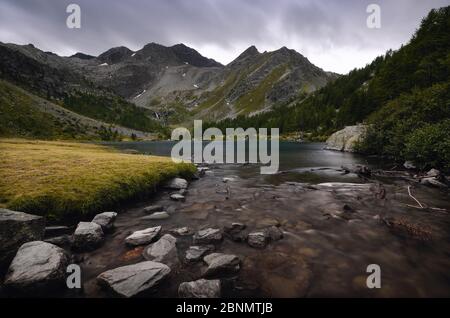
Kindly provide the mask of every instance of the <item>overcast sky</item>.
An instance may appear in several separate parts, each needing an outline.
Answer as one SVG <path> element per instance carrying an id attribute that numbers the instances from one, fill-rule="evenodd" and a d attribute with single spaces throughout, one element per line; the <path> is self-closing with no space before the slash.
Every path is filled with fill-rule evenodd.
<path id="1" fill-rule="evenodd" d="M 198 50 L 202 54 L 226 65 L 251 45 L 255 45 L 261 52 L 275 50 L 283 46 L 297 50 L 318 66 L 328 71 L 345 73 L 354 68 L 363 66 L 390 48 L 396 49 L 408 41 L 420 22 L 430 9 L 450 5 L 450 0 L 284 0 L 94 0 L 0 0 L 0 41 L 22 44 L 31 43 L 43 50 L 65 55 L 81 52 L 96 55 L 112 47 L 124 45 L 135 51 L 152 41 L 165 45 L 183 43 Z M 81 6 L 81 29 L 67 29 L 66 24 L 66 8 L 71 2 Z M 366 8 L 373 2 L 381 7 L 381 29 L 369 29 L 366 24 L 367 15 Z"/>

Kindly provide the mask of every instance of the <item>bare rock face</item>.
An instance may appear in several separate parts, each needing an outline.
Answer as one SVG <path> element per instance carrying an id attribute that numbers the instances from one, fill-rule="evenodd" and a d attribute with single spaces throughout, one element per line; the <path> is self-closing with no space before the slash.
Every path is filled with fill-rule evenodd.
<path id="1" fill-rule="evenodd" d="M 161 226 L 157 226 L 157 227 L 148 228 L 140 231 L 137 231 L 133 233 L 125 239 L 125 242 L 129 245 L 133 246 L 144 245 L 151 243 L 159 234 L 161 231 Z"/>
<path id="2" fill-rule="evenodd" d="M 220 280 L 214 280 L 198 279 L 200 280 L 189 282 L 185 282 L 180 285 L 178 291 L 179 297 L 186 298 L 220 298 L 221 294 L 221 285 Z"/>
<path id="3" fill-rule="evenodd" d="M 354 152 L 355 150 L 354 148 L 357 142 L 361 141 L 363 137 L 367 130 L 367 126 L 363 125 L 356 125 L 354 126 L 348 126 L 341 130 L 336 132 L 330 136 L 326 142 L 327 144 L 326 149 L 333 150 L 350 152 Z"/>
<path id="4" fill-rule="evenodd" d="M 204 261 L 208 266 L 203 276 L 211 276 L 232 274 L 238 272 L 240 269 L 240 259 L 235 255 L 226 254 L 218 253 L 213 253 L 208 255 L 203 258 Z"/>
<path id="5" fill-rule="evenodd" d="M 4 283 L 6 288 L 19 293 L 29 293 L 37 291 L 47 291 L 55 289 L 59 287 L 63 287 L 65 282 L 66 268 L 69 262 L 69 258 L 64 250 L 52 244 L 41 241 L 34 241 L 23 244 L 18 251 L 9 268 Z"/>
<path id="6" fill-rule="evenodd" d="M 178 240 L 170 234 L 166 234 L 159 239 L 159 240 L 154 243 L 150 245 L 144 250 L 143 255 L 145 259 L 163 263 L 169 265 L 169 266 L 177 264 L 179 261 L 178 257 L 176 244 Z"/>
<path id="7" fill-rule="evenodd" d="M 120 296 L 125 297 L 132 297 L 153 289 L 164 279 L 170 274 L 170 268 L 166 265 L 157 262 L 149 261 L 121 267 L 104 272 L 97 277 L 98 282 Z"/>
<path id="8" fill-rule="evenodd" d="M 92 222 L 80 222 L 77 227 L 73 235 L 74 247 L 79 250 L 92 250 L 96 248 L 103 243 L 104 235 L 102 228 L 99 224 Z"/>
<path id="9" fill-rule="evenodd" d="M 114 222 L 117 216 L 117 212 L 102 212 L 104 213 L 97 214 L 91 222 L 96 223 L 101 226 L 103 231 L 108 231 L 112 229 L 114 224 Z"/>
<path id="10" fill-rule="evenodd" d="M 45 219 L 42 217 L 5 209 L 0 209 L 0 273 L 2 269 L 6 270 L 10 262 L 13 258 L 20 246 L 26 242 L 40 240 L 44 237 L 45 223 Z"/>

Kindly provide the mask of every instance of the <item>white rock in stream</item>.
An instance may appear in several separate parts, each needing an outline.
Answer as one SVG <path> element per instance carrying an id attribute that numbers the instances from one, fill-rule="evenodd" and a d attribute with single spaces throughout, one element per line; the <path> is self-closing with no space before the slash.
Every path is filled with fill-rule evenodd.
<path id="1" fill-rule="evenodd" d="M 153 227 L 138 231 L 137 231 L 133 233 L 125 239 L 126 244 L 133 246 L 144 245 L 146 245 L 150 243 L 158 236 L 161 231 L 162 226 L 156 226 L 158 227 Z"/>
<path id="2" fill-rule="evenodd" d="M 179 297 L 186 298 L 220 298 L 221 294 L 221 285 L 220 280 L 214 280 L 198 279 L 200 280 L 189 282 L 185 282 L 180 285 L 178 291 Z"/>
<path id="3" fill-rule="evenodd" d="M 117 212 L 102 212 L 104 213 L 97 214 L 92 221 L 92 222 L 96 223 L 101 226 L 103 231 L 107 231 L 111 229 L 112 229 L 115 220 L 117 216 Z"/>
<path id="4" fill-rule="evenodd" d="M 20 247 L 9 268 L 4 283 L 5 287 L 12 289 L 19 292 L 28 292 L 40 290 L 46 291 L 50 289 L 64 286 L 66 275 L 66 268 L 69 262 L 69 258 L 64 250 L 52 244 L 41 241 L 32 241 L 24 244 Z"/>
<path id="5" fill-rule="evenodd" d="M 230 274 L 238 272 L 240 269 L 240 262 L 239 258 L 235 255 L 226 254 L 218 253 L 213 253 L 208 255 L 203 258 L 204 262 L 209 266 L 204 273 L 204 276 L 211 276 L 225 274 Z"/>
<path id="6" fill-rule="evenodd" d="M 173 179 L 166 183 L 165 186 L 166 188 L 174 190 L 178 190 L 185 189 L 188 187 L 188 183 L 187 180 L 180 178 L 173 178 Z"/>
<path id="7" fill-rule="evenodd" d="M 182 195 L 178 193 L 176 193 L 171 195 L 170 194 L 170 198 L 175 201 L 183 201 L 185 200 L 185 196 Z"/>
<path id="8" fill-rule="evenodd" d="M 142 219 L 149 220 L 161 220 L 169 218 L 171 216 L 165 211 L 161 211 L 163 212 L 156 212 L 148 216 L 143 217 Z"/>
<path id="9" fill-rule="evenodd" d="M 91 250 L 99 246 L 103 242 L 104 234 L 102 228 L 99 224 L 92 222 L 80 222 L 77 227 L 73 235 L 74 247 L 80 250 Z"/>
<path id="10" fill-rule="evenodd" d="M 179 261 L 178 257 L 176 244 L 178 240 L 170 234 L 166 234 L 159 239 L 159 240 L 154 243 L 150 244 L 143 252 L 143 256 L 145 259 L 163 263 L 169 265 L 169 266 L 177 264 Z"/>
<path id="11" fill-rule="evenodd" d="M 164 279 L 168 276 L 171 270 L 167 265 L 151 261 L 147 261 L 136 264 L 121 267 L 104 272 L 97 277 L 98 282 L 102 285 L 107 287 L 122 297 L 131 297 L 139 295 L 143 292 L 148 291 L 154 288 Z"/>

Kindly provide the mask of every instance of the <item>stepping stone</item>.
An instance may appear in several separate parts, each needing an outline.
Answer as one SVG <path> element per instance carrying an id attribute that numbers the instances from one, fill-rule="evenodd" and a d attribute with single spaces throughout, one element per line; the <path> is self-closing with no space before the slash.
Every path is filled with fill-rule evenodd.
<path id="1" fill-rule="evenodd" d="M 268 239 L 265 232 L 263 231 L 259 231 L 261 232 L 257 232 L 249 233 L 247 237 L 247 242 L 251 247 L 258 248 L 263 248 L 267 245 Z"/>
<path id="2" fill-rule="evenodd" d="M 201 230 L 196 233 L 193 238 L 194 243 L 197 244 L 207 244 L 216 243 L 222 241 L 223 237 L 222 232 L 220 229 L 206 228 L 208 229 Z"/>
<path id="3" fill-rule="evenodd" d="M 167 265 L 151 261 L 147 261 L 136 264 L 121 267 L 104 272 L 97 277 L 98 282 L 120 296 L 129 298 L 153 289 L 170 274 L 171 270 Z"/>
<path id="4" fill-rule="evenodd" d="M 166 234 L 159 239 L 159 240 L 154 243 L 150 244 L 143 252 L 143 256 L 145 259 L 157 262 L 160 262 L 170 266 L 177 264 L 179 262 L 176 244 L 178 240 L 170 234 Z"/>
<path id="5" fill-rule="evenodd" d="M 156 226 L 158 227 L 153 227 L 138 231 L 136 231 L 129 236 L 125 239 L 126 244 L 133 246 L 146 245 L 150 243 L 158 236 L 161 231 L 162 226 Z"/>
<path id="6" fill-rule="evenodd" d="M 102 228 L 99 224 L 92 222 L 80 222 L 77 227 L 73 235 L 74 247 L 79 250 L 92 250 L 96 248 L 103 243 L 104 235 Z"/>
<path id="7" fill-rule="evenodd" d="M 207 246 L 192 246 L 186 251 L 186 255 L 185 257 L 188 262 L 193 263 L 198 261 L 207 253 L 214 250 L 214 246 L 209 245 Z"/>
<path id="8" fill-rule="evenodd" d="M 189 282 L 185 282 L 180 285 L 178 291 L 179 297 L 184 298 L 220 298 L 221 294 L 221 285 L 220 280 L 214 280 L 198 279 L 200 280 Z"/>
<path id="9" fill-rule="evenodd" d="M 208 266 L 203 276 L 210 276 L 232 274 L 237 273 L 240 269 L 240 262 L 239 258 L 235 255 L 226 254 L 218 253 L 213 253 L 208 255 L 203 258 L 204 261 Z"/>

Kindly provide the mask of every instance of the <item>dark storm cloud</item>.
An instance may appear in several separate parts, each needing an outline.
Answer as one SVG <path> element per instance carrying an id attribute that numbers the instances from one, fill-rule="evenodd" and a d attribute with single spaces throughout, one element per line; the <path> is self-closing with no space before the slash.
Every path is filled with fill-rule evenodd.
<path id="1" fill-rule="evenodd" d="M 253 44 L 263 51 L 277 49 L 282 46 L 293 48 L 305 55 L 314 63 L 327 70 L 345 72 L 356 66 L 362 66 L 390 48 L 397 48 L 408 40 L 419 24 L 420 20 L 430 9 L 448 5 L 450 0 L 384 0 L 380 1 L 348 0 L 325 0 L 321 1 L 303 0 L 129 0 L 96 0 L 0 0 L 0 41 L 24 44 L 31 43 L 42 49 L 66 55 L 81 51 L 85 53 L 96 55 L 114 46 L 124 45 L 136 51 L 150 41 L 168 45 L 184 43 L 197 49 L 203 54 L 225 63 L 229 62 L 247 47 Z M 67 17 L 66 8 L 71 2 L 80 5 L 82 12 L 82 28 L 77 30 L 67 28 L 65 22 Z M 381 5 L 382 29 L 367 29 L 366 24 L 367 15 L 366 8 L 371 2 Z"/>

